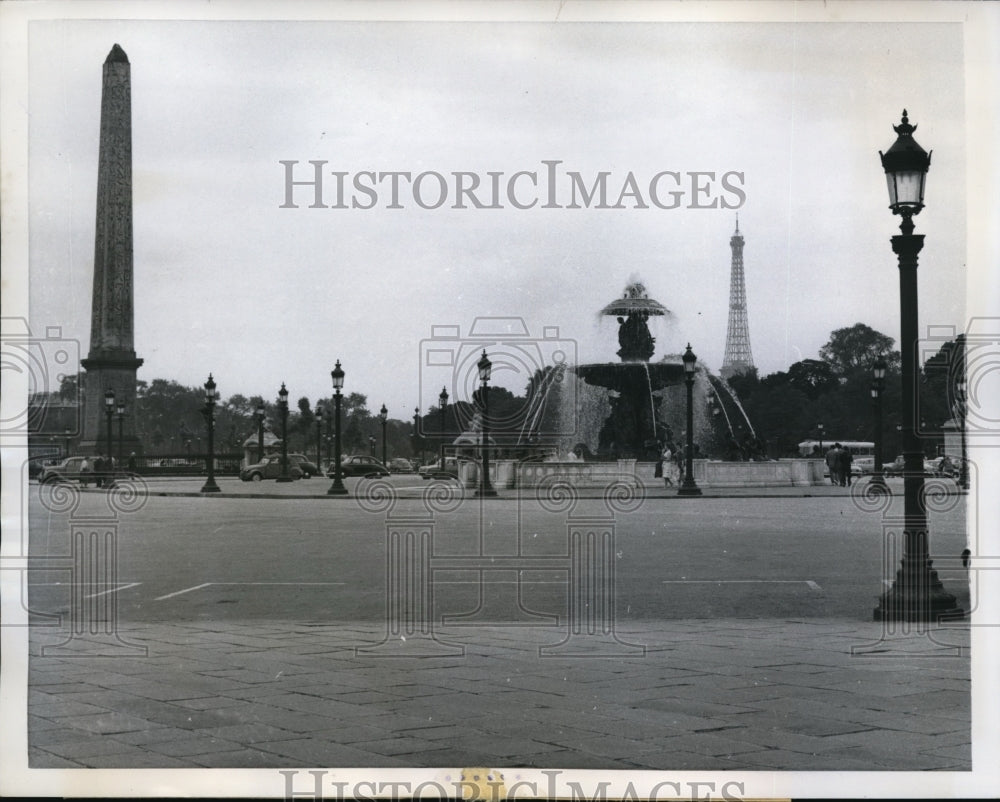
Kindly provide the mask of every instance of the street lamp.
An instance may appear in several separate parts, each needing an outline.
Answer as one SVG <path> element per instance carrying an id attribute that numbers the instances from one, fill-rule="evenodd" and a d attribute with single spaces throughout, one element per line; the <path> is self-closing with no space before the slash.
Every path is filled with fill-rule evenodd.
<path id="1" fill-rule="evenodd" d="M 256 411 L 258 422 L 258 462 L 262 462 L 264 455 L 264 429 L 266 410 L 262 400 L 258 405 Z"/>
<path id="2" fill-rule="evenodd" d="M 478 372 L 481 383 L 482 417 L 482 476 L 477 495 L 483 497 L 492 497 L 498 495 L 492 486 L 490 478 L 489 458 L 488 393 L 488 384 L 491 374 L 492 363 L 487 356 L 484 348 L 482 356 L 477 363 Z"/>
<path id="3" fill-rule="evenodd" d="M 685 478 L 678 490 L 678 496 L 702 496 L 702 490 L 696 485 L 693 475 L 693 385 L 697 359 L 689 343 L 682 357 L 686 388 L 686 430 Z"/>
<path id="4" fill-rule="evenodd" d="M 418 462 L 418 465 L 423 462 L 423 457 L 422 442 L 419 435 L 420 421 L 420 411 L 419 407 L 414 407 L 412 441 L 412 448 L 414 455 Z"/>
<path id="5" fill-rule="evenodd" d="M 959 379 L 956 386 L 960 426 L 961 463 L 960 467 L 959 484 L 964 490 L 969 490 L 969 482 L 967 458 L 966 424 L 967 406 L 967 382 L 964 373 Z"/>
<path id="6" fill-rule="evenodd" d="M 335 414 L 335 463 L 333 483 L 327 493 L 329 495 L 348 495 L 348 490 L 343 486 L 341 466 L 341 390 L 343 386 L 345 374 L 341 367 L 341 363 L 338 359 L 331 375 L 334 390 Z"/>
<path id="7" fill-rule="evenodd" d="M 375 458 L 376 438 L 374 435 L 369 435 L 370 457 Z"/>
<path id="8" fill-rule="evenodd" d="M 288 392 L 283 382 L 279 391 L 279 407 L 282 423 L 281 473 L 276 480 L 277 483 L 287 483 L 293 481 L 288 470 L 287 425 L 289 411 L 288 404 Z"/>
<path id="9" fill-rule="evenodd" d="M 380 408 L 379 416 L 382 428 L 382 461 L 383 465 L 387 465 L 387 441 L 386 439 L 388 412 L 384 403 Z"/>
<path id="10" fill-rule="evenodd" d="M 819 445 L 819 450 L 822 455 L 823 448 L 824 423 L 818 423 L 817 425 Z"/>
<path id="11" fill-rule="evenodd" d="M 105 393 L 105 409 L 107 421 L 107 464 L 106 462 L 101 470 L 108 470 L 110 467 L 113 451 L 112 417 L 115 407 L 115 392 L 109 388 Z M 97 479 L 98 485 L 110 484 L 110 470 L 106 478 L 104 475 L 99 475 Z"/>
<path id="12" fill-rule="evenodd" d="M 205 405 L 202 412 L 207 424 L 207 480 L 201 489 L 201 493 L 212 493 L 221 492 L 215 480 L 214 435 L 214 414 L 219 394 L 211 372 L 204 386 L 205 392 Z"/>
<path id="13" fill-rule="evenodd" d="M 116 401 L 116 411 L 118 422 L 118 463 L 117 467 L 119 471 L 124 464 L 123 451 L 123 422 L 126 410 L 124 399 Z"/>
<path id="14" fill-rule="evenodd" d="M 321 470 L 321 455 L 322 435 L 323 407 L 318 403 L 315 410 L 316 430 L 316 464 L 317 470 Z"/>
<path id="15" fill-rule="evenodd" d="M 446 440 L 445 436 L 446 422 L 446 412 L 449 396 L 446 387 L 443 387 L 439 397 L 439 404 L 441 420 L 440 466 L 443 471 L 445 467 L 445 448 Z"/>
<path id="16" fill-rule="evenodd" d="M 885 154 L 879 153 L 886 176 L 892 213 L 902 217 L 901 234 L 891 237 L 892 251 L 897 254 L 900 280 L 902 428 L 904 464 L 904 501 L 903 556 L 892 587 L 883 594 L 874 613 L 874 620 L 937 621 L 942 617 L 959 618 L 965 614 L 957 607 L 955 597 L 945 590 L 929 558 L 929 534 L 924 491 L 923 456 L 913 425 L 918 393 L 918 296 L 917 277 L 918 255 L 923 245 L 924 235 L 914 235 L 913 217 L 922 210 L 925 181 L 931 158 L 913 139 L 912 134 L 916 127 L 909 124 L 905 108 L 900 125 L 892 127 L 899 137 Z"/>
<path id="17" fill-rule="evenodd" d="M 881 357 L 873 364 L 873 381 L 871 387 L 871 394 L 873 401 L 874 423 L 874 458 L 873 473 L 869 486 L 869 493 L 891 495 L 891 492 L 885 482 L 883 472 L 882 403 L 882 394 L 887 367 L 885 362 Z"/>

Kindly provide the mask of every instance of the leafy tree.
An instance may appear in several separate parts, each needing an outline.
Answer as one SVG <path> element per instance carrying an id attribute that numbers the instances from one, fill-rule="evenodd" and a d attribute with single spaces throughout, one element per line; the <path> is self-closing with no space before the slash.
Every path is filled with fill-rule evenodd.
<path id="1" fill-rule="evenodd" d="M 869 370 L 878 357 L 899 360 L 898 352 L 893 355 L 892 348 L 894 339 L 877 331 L 862 323 L 856 323 L 854 326 L 833 331 L 828 342 L 819 351 L 820 358 L 829 365 L 835 375 L 845 377 L 860 369 Z"/>
<path id="2" fill-rule="evenodd" d="M 786 375 L 788 381 L 791 386 L 813 400 L 835 390 L 839 383 L 829 362 L 811 359 L 806 359 L 791 365 Z"/>

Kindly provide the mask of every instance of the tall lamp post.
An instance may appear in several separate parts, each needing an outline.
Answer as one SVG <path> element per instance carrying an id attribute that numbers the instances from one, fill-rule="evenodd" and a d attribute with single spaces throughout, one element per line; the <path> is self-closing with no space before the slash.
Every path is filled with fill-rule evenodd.
<path id="1" fill-rule="evenodd" d="M 282 423 L 281 473 L 276 480 L 277 483 L 287 483 L 293 481 L 288 469 L 287 424 L 289 411 L 288 404 L 288 392 L 283 382 L 279 391 L 279 407 Z"/>
<path id="2" fill-rule="evenodd" d="M 873 473 L 869 486 L 869 492 L 879 494 L 892 495 L 884 479 L 883 468 L 882 407 L 882 394 L 887 367 L 884 359 L 880 358 L 873 364 L 873 381 L 871 387 L 871 394 L 873 401 L 874 423 L 874 458 Z"/>
<path id="3" fill-rule="evenodd" d="M 893 584 L 880 598 L 879 605 L 874 611 L 874 620 L 937 621 L 942 617 L 961 618 L 965 614 L 957 607 L 955 597 L 944 590 L 929 557 L 929 533 L 924 492 L 923 455 L 915 430 L 914 421 L 918 391 L 918 296 L 917 277 L 918 255 L 923 245 L 924 235 L 915 235 L 913 219 L 923 208 L 924 187 L 931 156 L 918 145 L 912 136 L 916 127 L 910 125 L 905 108 L 900 125 L 893 127 L 898 136 L 896 142 L 880 157 L 886 175 L 890 204 L 893 214 L 902 216 L 901 234 L 891 237 L 892 251 L 897 254 L 900 280 L 902 428 L 904 463 L 904 499 L 903 556 Z"/>
<path id="4" fill-rule="evenodd" d="M 317 404 L 315 411 L 316 427 L 316 469 L 321 471 L 321 456 L 322 436 L 323 408 L 321 405 Z"/>
<path id="5" fill-rule="evenodd" d="M 126 410 L 124 399 L 116 401 L 116 411 L 118 422 L 118 461 L 117 467 L 120 471 L 124 465 L 123 448 L 123 421 L 125 416 Z"/>
<path id="6" fill-rule="evenodd" d="M 963 368 L 963 372 L 956 384 L 957 405 L 960 429 L 961 462 L 959 470 L 959 486 L 966 490 L 969 490 L 969 481 L 967 459 L 966 423 L 967 383 Z"/>
<path id="7" fill-rule="evenodd" d="M 682 358 L 685 376 L 686 392 L 686 438 L 685 477 L 678 491 L 678 496 L 701 496 L 702 492 L 695 482 L 693 475 L 693 392 L 694 376 L 697 359 L 689 343 Z"/>
<path id="8" fill-rule="evenodd" d="M 258 406 L 256 410 L 258 421 L 258 462 L 262 461 L 264 456 L 264 429 L 266 410 L 263 401 Z"/>
<path id="9" fill-rule="evenodd" d="M 387 424 L 388 412 L 384 403 L 380 408 L 379 417 L 381 422 L 382 432 L 382 460 L 383 465 L 387 465 L 387 441 L 386 437 L 387 431 Z"/>
<path id="10" fill-rule="evenodd" d="M 423 461 L 423 454 L 422 443 L 419 432 L 420 428 L 420 408 L 415 406 L 413 419 L 412 448 L 415 457 L 418 463 L 418 468 Z"/>
<path id="11" fill-rule="evenodd" d="M 490 475 L 489 456 L 488 391 L 488 384 L 491 374 L 492 365 L 484 348 L 482 356 L 477 364 L 478 372 L 481 383 L 482 417 L 482 476 L 477 495 L 483 497 L 493 497 L 497 494 L 491 483 Z"/>
<path id="12" fill-rule="evenodd" d="M 819 450 L 822 455 L 823 449 L 824 425 L 825 424 L 819 423 L 817 425 L 819 446 Z"/>
<path id="13" fill-rule="evenodd" d="M 439 404 L 441 420 L 440 464 L 441 470 L 445 469 L 445 449 L 446 439 L 445 435 L 446 423 L 446 412 L 449 396 L 446 387 L 443 387 L 439 397 Z"/>
<path id="14" fill-rule="evenodd" d="M 106 484 L 110 485 L 111 467 L 111 462 L 113 454 L 113 443 L 112 418 L 115 408 L 115 392 L 110 389 L 105 392 L 105 407 L 107 427 L 107 462 L 104 467 L 106 474 L 98 477 L 99 486 Z"/>
<path id="15" fill-rule="evenodd" d="M 327 493 L 329 495 L 348 495 L 348 490 L 343 486 L 341 467 L 341 390 L 343 386 L 345 374 L 341 367 L 341 363 L 338 359 L 331 375 L 334 390 L 335 414 L 335 429 L 334 433 L 335 441 L 334 447 L 335 451 L 335 462 L 333 483 Z"/>
<path id="16" fill-rule="evenodd" d="M 201 493 L 210 493 L 221 492 L 215 480 L 214 433 L 214 415 L 219 393 L 211 373 L 204 385 L 205 393 L 205 405 L 202 412 L 207 424 L 207 480 L 201 489 Z"/>

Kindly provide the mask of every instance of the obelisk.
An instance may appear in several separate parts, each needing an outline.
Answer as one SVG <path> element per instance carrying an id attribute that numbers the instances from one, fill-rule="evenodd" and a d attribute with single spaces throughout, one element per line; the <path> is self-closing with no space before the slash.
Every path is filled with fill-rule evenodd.
<path id="1" fill-rule="evenodd" d="M 105 397 L 108 390 L 114 391 L 116 406 L 124 401 L 125 415 L 120 425 L 117 414 L 113 415 L 111 429 L 114 457 L 119 450 L 119 425 L 122 432 L 122 451 L 125 456 L 142 448 L 136 437 L 136 373 L 143 360 L 137 357 L 134 348 L 132 190 L 130 64 L 123 49 L 116 43 L 104 61 L 102 92 L 90 351 L 81 364 L 85 370 L 83 435 L 80 444 L 81 453 L 107 455 L 108 435 Z"/>

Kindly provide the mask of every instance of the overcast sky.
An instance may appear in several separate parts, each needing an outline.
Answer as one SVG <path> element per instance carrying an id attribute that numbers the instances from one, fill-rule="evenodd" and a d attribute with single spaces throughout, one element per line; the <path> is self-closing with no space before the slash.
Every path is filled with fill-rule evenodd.
<path id="1" fill-rule="evenodd" d="M 718 182 L 728 172 L 742 173 L 743 201 L 740 214 L 752 354 L 763 375 L 815 356 L 834 329 L 861 322 L 899 338 L 898 273 L 888 238 L 897 233 L 877 152 L 894 143 L 893 126 L 905 106 L 917 125 L 916 140 L 934 155 L 917 232 L 928 235 L 920 260 L 920 323 L 965 327 L 966 139 L 962 31 L 957 24 L 438 24 L 59 21 L 33 23 L 30 36 L 30 320 L 35 331 L 52 324 L 88 349 L 102 63 L 116 41 L 132 63 L 136 347 L 142 378 L 199 384 L 213 371 L 223 397 L 239 392 L 274 397 L 283 380 L 294 399 L 330 395 L 329 372 L 339 357 L 347 374 L 345 390 L 366 392 L 372 409 L 385 402 L 393 418 L 430 405 L 441 388 L 436 374 L 420 383 L 421 342 L 442 324 L 466 333 L 476 316 L 522 316 L 534 336 L 548 326 L 575 343 L 579 362 L 616 361 L 616 325 L 597 310 L 619 295 L 632 275 L 674 314 L 657 323 L 655 360 L 690 341 L 699 358 L 717 372 L 724 357 L 735 210 L 687 208 L 692 202 L 689 184 L 679 209 L 656 209 L 648 197 L 648 181 L 661 171 L 717 173 L 707 203 L 715 196 L 730 206 L 742 199 Z M 332 172 L 538 172 L 557 159 L 588 182 L 607 170 L 611 205 L 632 172 L 650 209 L 420 209 L 407 187 L 392 210 L 383 184 L 375 209 L 313 209 L 311 189 L 296 189 L 297 209 L 280 208 L 286 199 L 283 159 L 300 161 L 296 178 L 310 178 L 309 160 L 327 160 L 326 203 L 334 204 Z"/>

